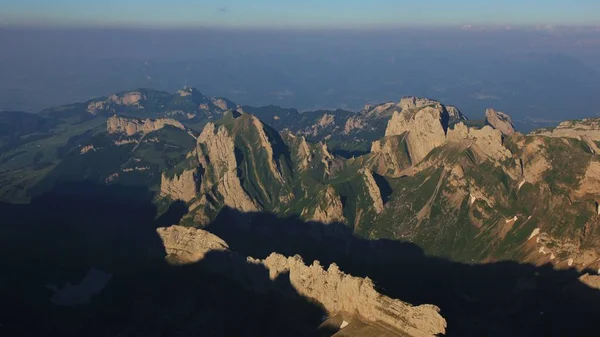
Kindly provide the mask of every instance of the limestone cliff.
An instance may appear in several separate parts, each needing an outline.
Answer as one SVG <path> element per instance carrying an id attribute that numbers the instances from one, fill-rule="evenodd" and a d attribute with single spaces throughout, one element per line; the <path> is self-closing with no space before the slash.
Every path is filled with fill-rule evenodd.
<path id="1" fill-rule="evenodd" d="M 332 186 L 328 186 L 316 196 L 314 206 L 306 207 L 302 212 L 302 216 L 311 221 L 320 222 L 326 224 L 345 221 L 343 214 L 343 207 L 340 196 Z"/>
<path id="2" fill-rule="evenodd" d="M 385 134 L 386 137 L 398 135 L 406 134 L 406 141 L 410 156 L 414 163 L 420 162 L 430 151 L 444 143 L 446 139 L 446 131 L 449 118 L 448 112 L 439 103 L 433 106 L 426 106 L 421 108 L 422 104 L 415 103 L 412 99 L 403 105 L 409 107 L 415 106 L 418 107 L 411 110 L 406 110 L 407 108 L 401 112 L 394 112 L 388 123 Z"/>
<path id="3" fill-rule="evenodd" d="M 110 117 L 107 121 L 107 132 L 110 134 L 123 134 L 128 136 L 132 136 L 138 134 L 146 134 L 163 128 L 168 125 L 175 127 L 182 130 L 186 129 L 178 120 L 164 118 L 156 119 L 146 119 L 142 120 L 134 118 L 121 117 L 115 116 Z"/>
<path id="4" fill-rule="evenodd" d="M 433 100 L 427 98 L 411 96 L 402 97 L 398 105 L 402 110 L 407 110 L 420 109 L 425 107 L 429 105 L 438 105 L 440 102 Z"/>
<path id="5" fill-rule="evenodd" d="M 257 117 L 251 116 L 251 120 L 259 139 L 261 147 L 266 151 L 268 157 L 265 163 L 272 174 L 281 184 L 283 182 L 283 178 L 280 171 L 279 171 L 275 162 L 274 151 L 272 145 L 265 132 L 264 125 Z"/>
<path id="6" fill-rule="evenodd" d="M 600 149 L 598 146 L 598 142 L 600 142 L 600 118 L 588 118 L 586 119 L 561 122 L 556 128 L 548 128 L 535 130 L 530 133 L 532 135 L 559 138 L 571 138 L 580 139 L 585 142 L 590 149 L 595 154 L 600 154 Z"/>
<path id="7" fill-rule="evenodd" d="M 215 251 L 227 251 L 229 247 L 226 242 L 217 236 L 207 231 L 191 228 L 179 226 L 170 226 L 172 227 L 158 228 L 157 232 L 163 243 L 166 253 L 170 256 L 175 257 L 179 262 L 186 263 L 196 262 L 203 259 L 208 252 Z"/>
<path id="8" fill-rule="evenodd" d="M 375 180 L 372 172 L 367 169 L 362 170 L 362 174 L 368 194 L 373 202 L 373 208 L 376 213 L 382 213 L 384 205 L 380 189 Z"/>
<path id="9" fill-rule="evenodd" d="M 276 280 L 286 278 L 294 289 L 301 295 L 321 303 L 330 316 L 341 312 L 357 315 L 364 321 L 384 325 L 397 332 L 412 336 L 434 336 L 445 333 L 446 323 L 444 319 L 439 313 L 439 308 L 433 305 L 412 306 L 399 300 L 387 297 L 377 292 L 371 279 L 356 277 L 343 273 L 335 263 L 324 269 L 317 260 L 308 267 L 300 256 L 288 257 L 273 253 L 263 260 L 255 259 L 251 257 L 245 258 L 237 253 L 229 250 L 226 243 L 218 237 L 203 230 L 173 226 L 157 229 L 170 258 L 180 263 L 192 263 L 200 261 L 211 251 L 220 251 L 221 255 L 205 262 L 203 266 L 212 272 L 224 275 L 251 290 L 260 292 L 269 291 L 287 292 L 286 288 L 277 286 Z M 271 282 L 267 282 L 256 276 L 260 275 L 260 267 L 266 269 Z"/>
<path id="10" fill-rule="evenodd" d="M 495 129 L 500 131 L 503 135 L 512 135 L 515 131 L 512 120 L 507 114 L 500 112 L 490 108 L 486 110 L 485 117 L 486 124 L 489 125 Z"/>
<path id="11" fill-rule="evenodd" d="M 197 171 L 194 169 L 184 171 L 180 174 L 176 174 L 170 178 L 163 172 L 161 176 L 160 192 L 161 196 L 167 196 L 171 198 L 171 200 L 180 200 L 185 202 L 189 202 L 195 198 L 199 188 L 198 189 Z"/>
<path id="12" fill-rule="evenodd" d="M 576 138 L 587 137 L 594 141 L 600 141 L 600 118 L 587 118 L 587 119 L 567 121 L 562 122 L 555 128 L 538 129 L 531 132 L 531 135 L 538 135 L 550 137 L 561 137 Z"/>
<path id="13" fill-rule="evenodd" d="M 258 211 L 259 207 L 247 194 L 242 187 L 240 179 L 237 173 L 237 163 L 235 155 L 235 147 L 234 140 L 227 128 L 223 125 L 218 127 L 213 123 L 208 123 L 198 138 L 197 154 L 199 163 L 205 171 L 202 181 L 202 193 L 208 193 L 214 186 L 222 197 L 224 204 L 232 208 L 245 212 Z"/>
<path id="14" fill-rule="evenodd" d="M 115 94 L 111 95 L 105 100 L 101 100 L 91 101 L 88 105 L 87 110 L 89 114 L 95 115 L 100 112 L 104 112 L 105 110 L 110 109 L 112 105 L 123 106 L 133 106 L 141 108 L 140 102 L 145 99 L 145 95 L 140 92 L 129 92 L 122 94 L 117 95 Z"/>
<path id="15" fill-rule="evenodd" d="M 369 165 L 373 170 L 379 174 L 392 177 L 399 177 L 405 169 L 411 165 L 411 159 L 410 155 L 407 151 L 406 134 L 401 134 L 403 135 L 385 137 L 372 143 L 371 150 L 372 157 L 369 161 Z"/>
<path id="16" fill-rule="evenodd" d="M 448 141 L 461 143 L 465 146 L 469 146 L 479 158 L 481 161 L 487 158 L 495 161 L 501 161 L 511 156 L 510 151 L 503 145 L 502 132 L 489 126 L 484 126 L 483 128 L 479 129 L 467 127 L 463 122 L 454 125 L 454 127 L 448 130 Z"/>

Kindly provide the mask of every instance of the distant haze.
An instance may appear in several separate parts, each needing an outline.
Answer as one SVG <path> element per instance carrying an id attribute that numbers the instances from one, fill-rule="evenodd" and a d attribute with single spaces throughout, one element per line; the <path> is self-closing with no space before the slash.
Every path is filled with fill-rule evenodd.
<path id="1" fill-rule="evenodd" d="M 409 25 L 427 26 L 448 25 L 560 25 L 599 25 L 600 2 L 593 0 L 412 0 L 247 0 L 54 0 L 3 0 L 0 4 L 0 18 L 3 22 L 14 24 L 82 25 L 168 27 L 294 27 L 299 28 L 330 27 L 395 27 Z"/>
<path id="2" fill-rule="evenodd" d="M 224 96 L 240 104 L 257 105 L 273 104 L 301 109 L 338 108 L 358 110 L 365 104 L 399 99 L 406 95 L 426 96 L 457 106 L 470 118 L 481 118 L 486 107 L 493 107 L 512 115 L 521 129 L 552 123 L 562 119 L 600 115 L 600 30 L 593 27 L 486 28 L 468 27 L 451 29 L 445 28 L 280 30 L 268 29 L 173 29 L 25 28 L 7 27 L 0 30 L 0 109 L 38 111 L 45 107 L 85 100 L 119 91 L 143 87 L 172 91 L 187 85 L 194 86 L 207 95 Z"/>

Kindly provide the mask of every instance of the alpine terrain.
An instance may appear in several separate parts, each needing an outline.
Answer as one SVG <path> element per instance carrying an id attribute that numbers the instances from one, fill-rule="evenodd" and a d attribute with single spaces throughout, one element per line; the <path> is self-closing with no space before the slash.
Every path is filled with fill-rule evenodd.
<path id="1" fill-rule="evenodd" d="M 4 273 L 0 278 L 0 331 L 9 335 L 90 336 L 256 336 L 540 336 L 587 335 L 594 330 L 600 299 L 600 118 L 576 120 L 524 134 L 516 131 L 508 114 L 489 108 L 476 120 L 468 120 L 457 107 L 429 98 L 403 97 L 397 101 L 366 105 L 361 111 L 331 110 L 302 111 L 270 105 L 261 107 L 242 106 L 223 98 L 203 96 L 197 89 L 186 87 L 174 93 L 139 89 L 38 112 L 0 112 L 0 248 Z"/>

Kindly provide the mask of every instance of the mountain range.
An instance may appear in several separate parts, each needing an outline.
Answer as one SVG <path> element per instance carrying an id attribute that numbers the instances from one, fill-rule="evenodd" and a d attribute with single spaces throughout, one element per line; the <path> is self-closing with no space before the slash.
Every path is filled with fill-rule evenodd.
<path id="1" fill-rule="evenodd" d="M 319 326 L 309 314 L 298 315 L 299 336 L 318 331 L 322 335 L 388 335 L 431 336 L 443 333 L 450 335 L 536 335 L 542 325 L 547 333 L 570 326 L 558 323 L 559 318 L 591 316 L 597 308 L 588 302 L 600 285 L 600 254 L 598 222 L 600 215 L 600 118 L 573 120 L 525 134 L 516 131 L 509 115 L 490 108 L 477 120 L 469 120 L 455 107 L 429 98 L 403 97 L 398 101 L 366 105 L 361 111 L 327 110 L 303 112 L 271 105 L 261 107 L 241 106 L 225 98 L 208 97 L 188 86 L 174 93 L 138 89 L 38 112 L 0 112 L 0 206 L 6 219 L 1 242 L 6 256 L 35 241 L 23 258 L 45 268 L 25 268 L 37 281 L 13 287 L 20 294 L 47 282 L 72 280 L 93 266 L 114 274 L 107 291 L 116 297 L 149 273 L 155 276 L 146 289 L 157 312 L 135 307 L 145 314 L 132 320 L 125 335 L 133 335 L 143 318 L 163 319 L 155 331 L 174 332 L 172 322 L 185 323 L 181 336 L 194 332 L 192 310 L 174 304 L 167 310 L 153 287 L 177 284 L 179 279 L 163 281 L 165 266 L 155 267 L 158 260 L 181 269 L 200 264 L 205 284 L 221 284 L 216 291 L 231 295 L 242 284 L 244 297 L 264 294 L 275 303 L 282 293 L 294 303 L 309 297 L 327 316 Z M 97 298 L 86 322 L 103 328 L 108 323 L 89 318 L 107 314 L 110 305 Z M 55 331 L 73 335 L 87 330 L 90 325 L 76 327 L 66 324 Z M 18 256 L 4 261 L 16 275 L 23 272 Z M 38 297 L 29 294 L 39 310 L 49 310 Z M 296 312 L 274 315 L 284 323 Z M 165 274 L 182 273 L 188 278 L 198 272 L 189 269 Z M 71 260 L 71 255 L 82 248 L 88 253 Z M 67 310 L 58 316 L 62 322 L 73 315 Z M 314 312 L 314 308 L 301 308 L 298 312 Z M 137 303 L 143 296 L 126 297 Z M 580 323 L 577 332 L 590 327 Z M 495 295 L 487 287 L 498 287 Z"/>

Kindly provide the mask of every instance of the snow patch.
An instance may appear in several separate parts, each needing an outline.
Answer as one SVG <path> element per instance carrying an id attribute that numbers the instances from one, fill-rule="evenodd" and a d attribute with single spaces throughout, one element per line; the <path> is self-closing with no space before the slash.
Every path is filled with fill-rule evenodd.
<path id="1" fill-rule="evenodd" d="M 513 218 L 505 220 L 506 223 L 513 222 L 515 222 L 519 219 L 517 218 L 519 217 L 515 216 Z"/>
<path id="2" fill-rule="evenodd" d="M 574 262 L 575 261 L 571 258 L 570 257 L 567 261 L 567 265 L 570 266 L 572 266 Z"/>
<path id="3" fill-rule="evenodd" d="M 344 319 L 340 326 L 340 329 L 342 329 L 349 325 L 350 324 L 346 321 Z"/>
<path id="4" fill-rule="evenodd" d="M 476 197 L 471 194 L 470 193 L 470 197 L 469 206 L 473 205 L 474 203 L 477 199 Z"/>
<path id="5" fill-rule="evenodd" d="M 532 239 L 532 238 L 538 236 L 540 232 L 540 228 L 535 228 L 530 235 L 528 239 L 528 241 Z"/>

